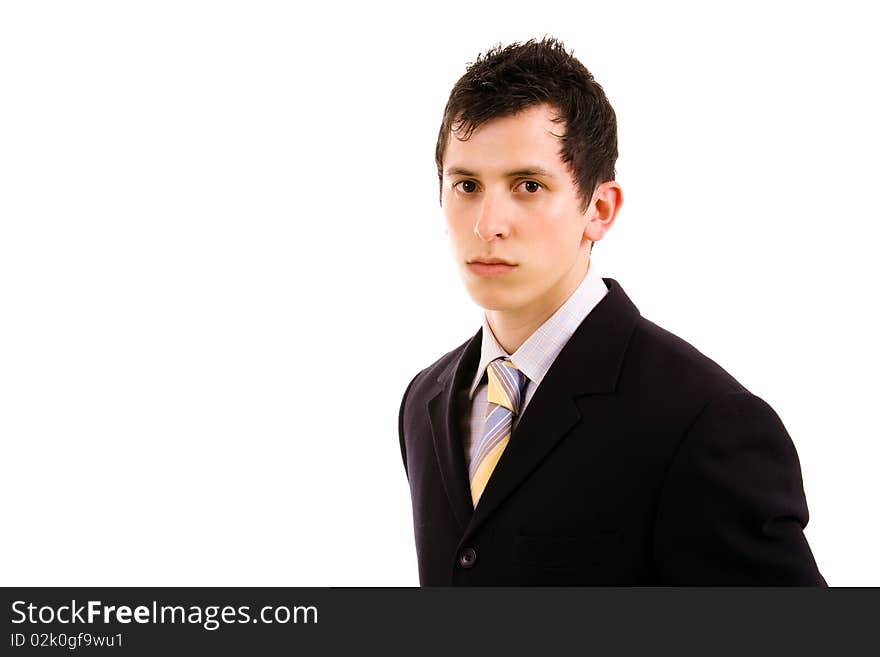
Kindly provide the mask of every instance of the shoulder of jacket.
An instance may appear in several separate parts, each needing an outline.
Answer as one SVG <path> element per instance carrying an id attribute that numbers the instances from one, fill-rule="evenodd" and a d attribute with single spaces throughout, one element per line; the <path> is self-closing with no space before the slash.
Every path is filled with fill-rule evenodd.
<path id="1" fill-rule="evenodd" d="M 747 389 L 720 364 L 702 352 L 689 342 L 641 316 L 638 322 L 629 347 L 635 350 L 634 356 L 647 366 L 652 367 L 667 383 L 680 379 L 687 388 L 695 384 L 705 388 L 707 400 L 712 397 L 729 393 L 748 393 Z"/>
<path id="2" fill-rule="evenodd" d="M 474 337 L 472 335 L 460 345 L 444 354 L 431 364 L 419 371 L 412 379 L 407 387 L 404 397 L 413 389 L 420 389 L 426 386 L 432 386 L 437 382 L 437 378 L 457 361 L 463 351 Z"/>

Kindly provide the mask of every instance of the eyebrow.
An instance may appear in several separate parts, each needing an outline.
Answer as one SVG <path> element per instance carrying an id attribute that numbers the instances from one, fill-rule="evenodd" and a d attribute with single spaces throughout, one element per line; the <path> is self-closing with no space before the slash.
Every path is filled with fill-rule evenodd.
<path id="1" fill-rule="evenodd" d="M 555 176 L 545 169 L 535 166 L 530 166 L 508 172 L 503 175 L 510 178 L 519 177 L 539 176 L 549 178 L 554 178 Z M 478 177 L 476 173 L 461 167 L 450 167 L 444 171 L 447 176 L 458 175 L 473 177 Z"/>

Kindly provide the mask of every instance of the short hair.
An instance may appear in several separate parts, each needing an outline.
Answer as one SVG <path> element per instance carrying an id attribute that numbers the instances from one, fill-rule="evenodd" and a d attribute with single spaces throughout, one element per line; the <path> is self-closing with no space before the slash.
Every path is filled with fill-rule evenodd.
<path id="1" fill-rule="evenodd" d="M 583 211 L 587 208 L 597 184 L 614 179 L 616 159 L 618 155 L 616 115 L 603 90 L 588 69 L 555 38 L 546 37 L 539 41 L 532 39 L 526 42 L 494 47 L 467 65 L 466 72 L 456 83 L 451 91 L 444 113 L 435 150 L 435 156 L 440 182 L 440 201 L 442 205 L 443 158 L 450 134 L 466 141 L 479 126 L 490 120 L 513 115 L 538 104 L 548 103 L 559 113 L 555 120 L 564 124 L 565 133 L 562 137 L 561 158 L 571 167 L 583 204 Z"/>

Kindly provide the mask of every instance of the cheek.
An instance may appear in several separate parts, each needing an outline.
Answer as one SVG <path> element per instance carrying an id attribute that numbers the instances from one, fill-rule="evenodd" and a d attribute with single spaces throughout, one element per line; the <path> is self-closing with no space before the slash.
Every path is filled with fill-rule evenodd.
<path id="1" fill-rule="evenodd" d="M 446 223 L 448 233 L 453 242 L 458 246 L 467 243 L 470 239 L 472 228 L 469 224 L 460 217 L 450 218 L 448 216 Z"/>
<path id="2" fill-rule="evenodd" d="M 524 226 L 521 234 L 523 242 L 534 257 L 535 264 L 540 263 L 544 269 L 555 269 L 567 266 L 570 260 L 578 256 L 583 228 L 577 223 L 572 221 L 570 215 L 565 213 L 555 214 L 548 213 L 534 218 Z"/>
<path id="3" fill-rule="evenodd" d="M 444 213 L 447 228 L 450 235 L 468 237 L 472 235 L 475 223 L 472 213 L 463 208 L 451 207 L 446 209 Z"/>

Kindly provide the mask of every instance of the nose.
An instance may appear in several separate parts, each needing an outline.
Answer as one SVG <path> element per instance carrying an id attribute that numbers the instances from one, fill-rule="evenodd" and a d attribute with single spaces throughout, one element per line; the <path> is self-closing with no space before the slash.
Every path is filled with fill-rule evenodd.
<path id="1" fill-rule="evenodd" d="M 503 203 L 497 197 L 486 194 L 479 209 L 474 228 L 475 235 L 483 241 L 489 242 L 495 239 L 508 237 L 510 229 L 506 210 Z"/>

